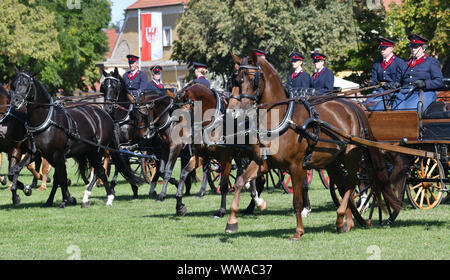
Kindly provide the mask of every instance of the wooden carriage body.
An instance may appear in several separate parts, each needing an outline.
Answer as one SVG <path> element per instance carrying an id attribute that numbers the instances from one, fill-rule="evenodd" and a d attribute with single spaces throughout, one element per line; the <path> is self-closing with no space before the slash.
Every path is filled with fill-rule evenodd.
<path id="1" fill-rule="evenodd" d="M 439 160 L 427 158 L 421 158 L 417 157 L 412 160 L 410 171 L 405 187 L 405 191 L 413 207 L 424 209 L 430 209 L 438 206 L 445 196 L 445 191 L 449 189 L 450 183 L 450 155 L 448 147 L 450 144 L 450 103 L 446 103 L 449 99 L 450 95 L 450 91 L 442 91 L 438 93 L 438 100 L 429 106 L 426 111 L 422 113 L 417 111 L 388 111 L 368 112 L 369 124 L 373 134 L 375 141 L 398 145 L 431 152 L 439 155 Z"/>

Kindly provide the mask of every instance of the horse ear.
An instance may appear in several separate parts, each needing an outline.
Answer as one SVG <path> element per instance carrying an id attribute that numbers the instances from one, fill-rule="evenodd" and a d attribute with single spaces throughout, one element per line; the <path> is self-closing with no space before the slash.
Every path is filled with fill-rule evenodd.
<path id="1" fill-rule="evenodd" d="M 107 72 L 103 69 L 102 68 L 102 73 L 103 77 L 106 77 L 107 76 Z"/>
<path id="2" fill-rule="evenodd" d="M 256 64 L 257 64 L 257 61 L 258 57 L 255 50 L 252 50 L 250 56 L 251 60 Z"/>
<path id="3" fill-rule="evenodd" d="M 21 72 L 20 71 L 15 64 L 13 66 L 14 70 L 17 75 Z"/>
<path id="4" fill-rule="evenodd" d="M 242 59 L 237 56 L 234 54 L 232 54 L 233 60 L 234 60 L 236 64 L 240 65 L 242 63 Z"/>
<path id="5" fill-rule="evenodd" d="M 118 69 L 116 66 L 114 69 L 114 73 L 117 77 L 119 74 Z"/>
<path id="6" fill-rule="evenodd" d="M 171 91 L 172 90 L 166 89 L 166 93 L 171 99 L 176 100 L 176 95 Z"/>

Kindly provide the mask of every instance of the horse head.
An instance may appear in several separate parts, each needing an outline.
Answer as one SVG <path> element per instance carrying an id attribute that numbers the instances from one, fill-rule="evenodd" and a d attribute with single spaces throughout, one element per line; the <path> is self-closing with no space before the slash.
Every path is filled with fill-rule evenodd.
<path id="1" fill-rule="evenodd" d="M 36 85 L 36 81 L 32 76 L 32 75 L 27 73 L 23 71 L 19 71 L 15 67 L 16 75 L 11 84 L 11 89 L 12 93 L 11 104 L 18 110 L 22 108 L 23 106 L 27 104 L 27 101 L 33 101 L 36 97 L 37 89 Z"/>
<path id="2" fill-rule="evenodd" d="M 235 64 L 235 68 L 231 77 L 231 94 L 228 109 L 233 110 L 233 117 L 238 117 L 238 112 L 241 110 L 248 110 L 255 106 L 262 98 L 266 89 L 266 75 L 261 65 L 267 63 L 265 59 L 259 58 L 253 50 L 251 54 L 252 55 L 242 58 L 232 54 Z"/>
<path id="3" fill-rule="evenodd" d="M 108 73 L 102 69 L 102 73 L 104 77 L 104 80 L 101 84 L 100 88 L 100 92 L 104 95 L 104 99 L 107 104 L 105 104 L 104 108 L 111 116 L 114 112 L 116 107 L 117 102 L 123 101 L 127 94 L 125 84 L 122 78 L 118 72 L 117 66 L 114 70 Z"/>

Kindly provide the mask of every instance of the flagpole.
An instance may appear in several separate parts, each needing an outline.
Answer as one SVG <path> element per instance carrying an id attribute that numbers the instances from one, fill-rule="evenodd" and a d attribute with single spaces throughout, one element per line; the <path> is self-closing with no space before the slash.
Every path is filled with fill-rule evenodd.
<path id="1" fill-rule="evenodd" d="M 142 10 L 138 9 L 138 35 L 139 39 L 138 41 L 139 47 L 138 45 L 139 51 L 139 70 L 141 70 L 141 50 L 142 46 L 141 37 L 141 11 Z"/>

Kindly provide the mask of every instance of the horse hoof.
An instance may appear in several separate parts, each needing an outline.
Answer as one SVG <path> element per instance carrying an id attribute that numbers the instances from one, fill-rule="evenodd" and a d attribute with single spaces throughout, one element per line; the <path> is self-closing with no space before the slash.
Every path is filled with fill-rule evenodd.
<path id="1" fill-rule="evenodd" d="M 205 196 L 205 192 L 199 192 L 196 197 L 199 198 L 201 198 Z"/>
<path id="2" fill-rule="evenodd" d="M 90 206 L 90 201 L 86 201 L 88 202 L 82 202 L 81 207 L 82 208 L 89 208 Z"/>
<path id="3" fill-rule="evenodd" d="M 185 216 L 185 215 L 187 212 L 187 208 L 184 204 L 182 205 L 179 207 L 178 206 L 176 212 L 177 216 Z"/>
<path id="4" fill-rule="evenodd" d="M 291 237 L 290 240 L 292 241 L 299 242 L 300 241 L 300 237 L 299 237 L 295 235 Z"/>
<path id="5" fill-rule="evenodd" d="M 70 197 L 68 201 L 69 206 L 70 205 L 74 205 L 73 206 L 77 204 L 77 200 L 73 197 Z"/>
<path id="6" fill-rule="evenodd" d="M 17 197 L 13 198 L 13 206 L 19 206 L 21 203 L 21 198 L 19 196 L 15 196 Z"/>
<path id="7" fill-rule="evenodd" d="M 225 232 L 229 234 L 233 234 L 237 232 L 238 228 L 238 223 L 233 224 L 229 224 L 227 223 L 226 227 Z"/>
<path id="8" fill-rule="evenodd" d="M 23 191 L 26 196 L 31 196 L 32 192 L 32 190 L 31 186 L 25 186 Z"/>
<path id="9" fill-rule="evenodd" d="M 6 175 L 5 177 L 4 175 L 2 181 L 1 179 L 1 184 L 4 185 L 8 184 L 7 183 Z"/>
<path id="10" fill-rule="evenodd" d="M 223 218 L 225 216 L 226 212 L 225 210 L 220 209 L 211 217 L 214 219 L 219 218 Z"/>
<path id="11" fill-rule="evenodd" d="M 259 211 L 262 211 L 266 209 L 266 202 L 264 199 L 262 203 L 260 203 L 262 204 L 258 206 Z"/>
<path id="12" fill-rule="evenodd" d="M 40 207 L 43 208 L 48 208 L 53 207 L 53 203 L 50 203 L 48 202 L 44 204 Z"/>
<path id="13" fill-rule="evenodd" d="M 339 233 L 347 233 L 349 230 L 348 225 L 346 222 L 343 226 L 339 227 L 337 227 L 338 234 Z"/>
<path id="14" fill-rule="evenodd" d="M 161 195 L 159 196 L 158 197 L 156 201 L 157 202 L 163 202 L 165 200 L 165 196 Z"/>
<path id="15" fill-rule="evenodd" d="M 69 179 L 67 179 L 67 186 L 71 186 L 71 180 Z"/>
<path id="16" fill-rule="evenodd" d="M 66 202 L 62 202 L 59 207 L 60 209 L 64 209 L 66 206 Z"/>

